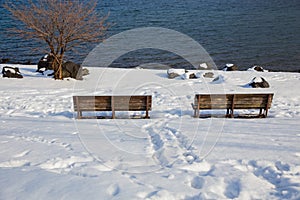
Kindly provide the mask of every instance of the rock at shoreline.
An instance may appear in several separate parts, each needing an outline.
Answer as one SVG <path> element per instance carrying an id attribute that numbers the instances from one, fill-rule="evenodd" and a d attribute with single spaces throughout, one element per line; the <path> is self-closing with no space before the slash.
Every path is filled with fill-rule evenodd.
<path id="1" fill-rule="evenodd" d="M 214 77 L 214 73 L 210 72 L 208 72 L 204 74 L 203 77 L 208 78 L 213 78 Z"/>
<path id="2" fill-rule="evenodd" d="M 23 78 L 23 77 L 20 72 L 18 67 L 12 67 L 7 66 L 3 67 L 2 71 L 3 77 L 12 78 Z"/>
<path id="3" fill-rule="evenodd" d="M 224 68 L 223 67 L 223 71 L 238 71 L 238 67 L 234 64 L 226 64 Z"/>
<path id="4" fill-rule="evenodd" d="M 181 74 L 181 78 L 185 80 L 192 79 L 196 79 L 201 78 L 201 74 L 203 73 L 199 72 L 193 72 L 185 71 L 187 72 L 182 75 Z"/>
<path id="5" fill-rule="evenodd" d="M 205 70 L 209 69 L 209 65 L 208 67 L 207 63 L 201 63 L 200 65 L 199 63 L 199 68 L 197 68 L 201 70 Z"/>
<path id="6" fill-rule="evenodd" d="M 168 73 L 168 77 L 169 79 L 173 79 L 179 76 L 179 74 L 175 73 Z"/>
<path id="7" fill-rule="evenodd" d="M 250 83 L 249 82 L 249 86 L 251 86 L 253 88 L 269 88 L 270 86 L 269 84 L 264 78 L 260 77 L 254 77 Z"/>
<path id="8" fill-rule="evenodd" d="M 81 65 L 70 61 L 65 62 L 62 66 L 62 70 L 63 78 L 69 78 L 67 77 L 73 78 L 77 80 L 82 80 L 83 72 Z M 89 72 L 85 70 L 84 72 L 85 74 Z"/>
<path id="9" fill-rule="evenodd" d="M 53 70 L 52 66 L 53 60 L 54 62 L 54 57 L 49 55 L 50 54 L 47 54 L 41 58 L 38 63 L 36 72 L 44 73 L 45 71 L 49 70 Z"/>
<path id="10" fill-rule="evenodd" d="M 89 70 L 86 68 L 82 68 L 82 72 L 81 70 L 82 76 L 90 75 L 89 74 Z"/>
<path id="11" fill-rule="evenodd" d="M 255 71 L 262 72 L 266 72 L 269 70 L 265 70 L 262 66 L 254 65 L 254 66 L 248 69 L 247 71 Z"/>
<path id="12" fill-rule="evenodd" d="M 167 70 L 168 77 L 169 79 L 173 79 L 186 73 L 185 69 L 174 69 L 172 68 Z"/>
<path id="13" fill-rule="evenodd" d="M 189 73 L 189 79 L 197 79 L 198 78 L 195 73 L 191 73 L 190 75 Z"/>
<path id="14" fill-rule="evenodd" d="M 220 75 L 216 77 L 212 82 L 212 83 L 216 84 L 220 84 L 225 82 L 225 80 L 224 76 Z"/>

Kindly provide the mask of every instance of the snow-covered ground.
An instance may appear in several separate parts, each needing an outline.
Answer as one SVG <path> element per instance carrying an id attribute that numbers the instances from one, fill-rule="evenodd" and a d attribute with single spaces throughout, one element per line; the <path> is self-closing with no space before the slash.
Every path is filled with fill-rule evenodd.
<path id="1" fill-rule="evenodd" d="M 205 78 L 184 80 L 180 78 L 168 79 L 166 70 L 89 68 L 90 74 L 81 82 L 69 78 L 59 82 L 35 72 L 36 66 L 19 66 L 23 75 L 23 79 L 0 78 L 0 199 L 183 199 L 187 200 L 196 199 L 300 199 L 300 92 L 298 88 L 300 81 L 300 73 L 280 73 L 245 71 L 234 72 L 214 71 L 214 78 Z M 274 92 L 274 97 L 268 119 L 257 119 L 193 118 L 192 104 L 195 93 L 259 93 Z M 151 119 L 128 119 L 127 113 L 117 113 L 117 119 L 96 119 L 76 120 L 72 100 L 72 95 L 109 95 L 112 94 L 151 94 L 153 99 Z M 246 86 L 255 76 L 262 76 L 268 81 L 271 87 L 267 89 L 250 88 Z M 212 81 L 218 76 L 218 80 Z M 128 113 L 134 115 L 140 113 Z"/>

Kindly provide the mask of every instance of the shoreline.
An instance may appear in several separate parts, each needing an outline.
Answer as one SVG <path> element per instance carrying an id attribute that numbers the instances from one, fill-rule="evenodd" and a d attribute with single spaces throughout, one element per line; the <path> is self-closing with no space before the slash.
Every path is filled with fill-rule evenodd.
<path id="1" fill-rule="evenodd" d="M 109 67 L 107 68 L 116 69 L 133 69 L 138 68 L 143 69 L 160 70 L 166 70 L 171 68 L 172 67 L 168 68 L 150 67 L 142 68 L 144 67 L 135 66 L 133 67 Z M 266 72 L 279 72 L 296 73 L 300 73 L 300 66 L 298 70 L 281 70 L 271 69 L 265 68 Z M 33 63 L 29 62 L 25 63 L 18 63 L 20 62 L 13 63 L 7 62 L 9 63 L 0 63 L 1 66 L 8 65 L 37 65 L 37 63 Z M 216 70 L 214 69 L 185 69 L 188 71 L 191 70 L 207 71 L 212 70 Z M 233 70 L 236 71 L 248 71 L 249 67 L 248 69 L 243 69 Z M 221 68 L 216 69 L 219 71 L 223 71 L 223 69 Z M 173 68 L 176 69 L 184 69 L 186 68 Z M 95 67 L 98 68 L 104 68 L 102 67 Z"/>

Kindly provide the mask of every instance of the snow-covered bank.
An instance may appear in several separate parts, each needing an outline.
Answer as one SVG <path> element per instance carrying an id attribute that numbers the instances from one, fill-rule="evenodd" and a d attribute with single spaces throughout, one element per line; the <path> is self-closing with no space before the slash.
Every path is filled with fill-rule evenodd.
<path id="1" fill-rule="evenodd" d="M 167 199 L 300 199 L 300 92 L 297 88 L 300 81 L 300 73 L 279 73 L 246 71 L 242 72 L 233 72 L 213 71 L 215 77 L 219 75 L 223 77 L 221 81 L 213 82 L 213 78 L 203 78 L 192 80 L 168 79 L 165 70 L 119 69 L 90 68 L 90 74 L 81 81 L 68 80 L 56 81 L 35 72 L 36 66 L 19 66 L 25 78 L 15 79 L 0 78 L 0 139 L 0 199 Z M 268 119 L 226 119 L 222 118 L 196 119 L 192 117 L 193 112 L 191 105 L 195 93 L 229 93 L 233 92 L 250 93 L 271 92 L 275 94 Z M 151 94 L 153 98 L 153 109 L 150 114 L 151 119 L 77 120 L 73 119 L 72 96 L 83 94 L 91 95 L 128 94 Z M 271 87 L 267 89 L 248 88 L 244 86 L 256 76 L 262 76 L 269 82 Z M 119 116 L 127 114 L 118 113 Z"/>

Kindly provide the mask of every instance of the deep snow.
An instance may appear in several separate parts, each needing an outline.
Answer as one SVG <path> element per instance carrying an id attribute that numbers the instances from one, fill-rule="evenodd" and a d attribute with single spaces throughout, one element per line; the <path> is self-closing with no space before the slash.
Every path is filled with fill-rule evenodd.
<path id="1" fill-rule="evenodd" d="M 170 80 L 165 70 L 89 68 L 90 74 L 81 81 L 70 79 L 57 81 L 35 72 L 36 66 L 19 66 L 23 75 L 23 79 L 0 78 L 0 186 L 0 199 L 187 199 L 300 199 L 300 91 L 298 87 L 300 80 L 300 73 L 281 73 L 246 71 L 231 72 L 213 71 L 215 78 L 203 78 L 192 80 L 184 80 L 180 77 Z M 194 119 L 191 105 L 195 93 L 238 93 L 274 92 L 274 98 L 268 119 L 232 119 L 216 118 Z M 151 119 L 128 119 L 128 114 L 137 115 L 140 113 L 117 113 L 118 119 L 102 119 L 76 120 L 72 105 L 72 95 L 109 95 L 112 94 L 151 94 L 153 99 L 153 109 L 150 114 Z M 245 87 L 253 78 L 262 76 L 270 83 L 271 88 L 260 89 Z M 212 81 L 219 76 L 218 81 Z"/>

